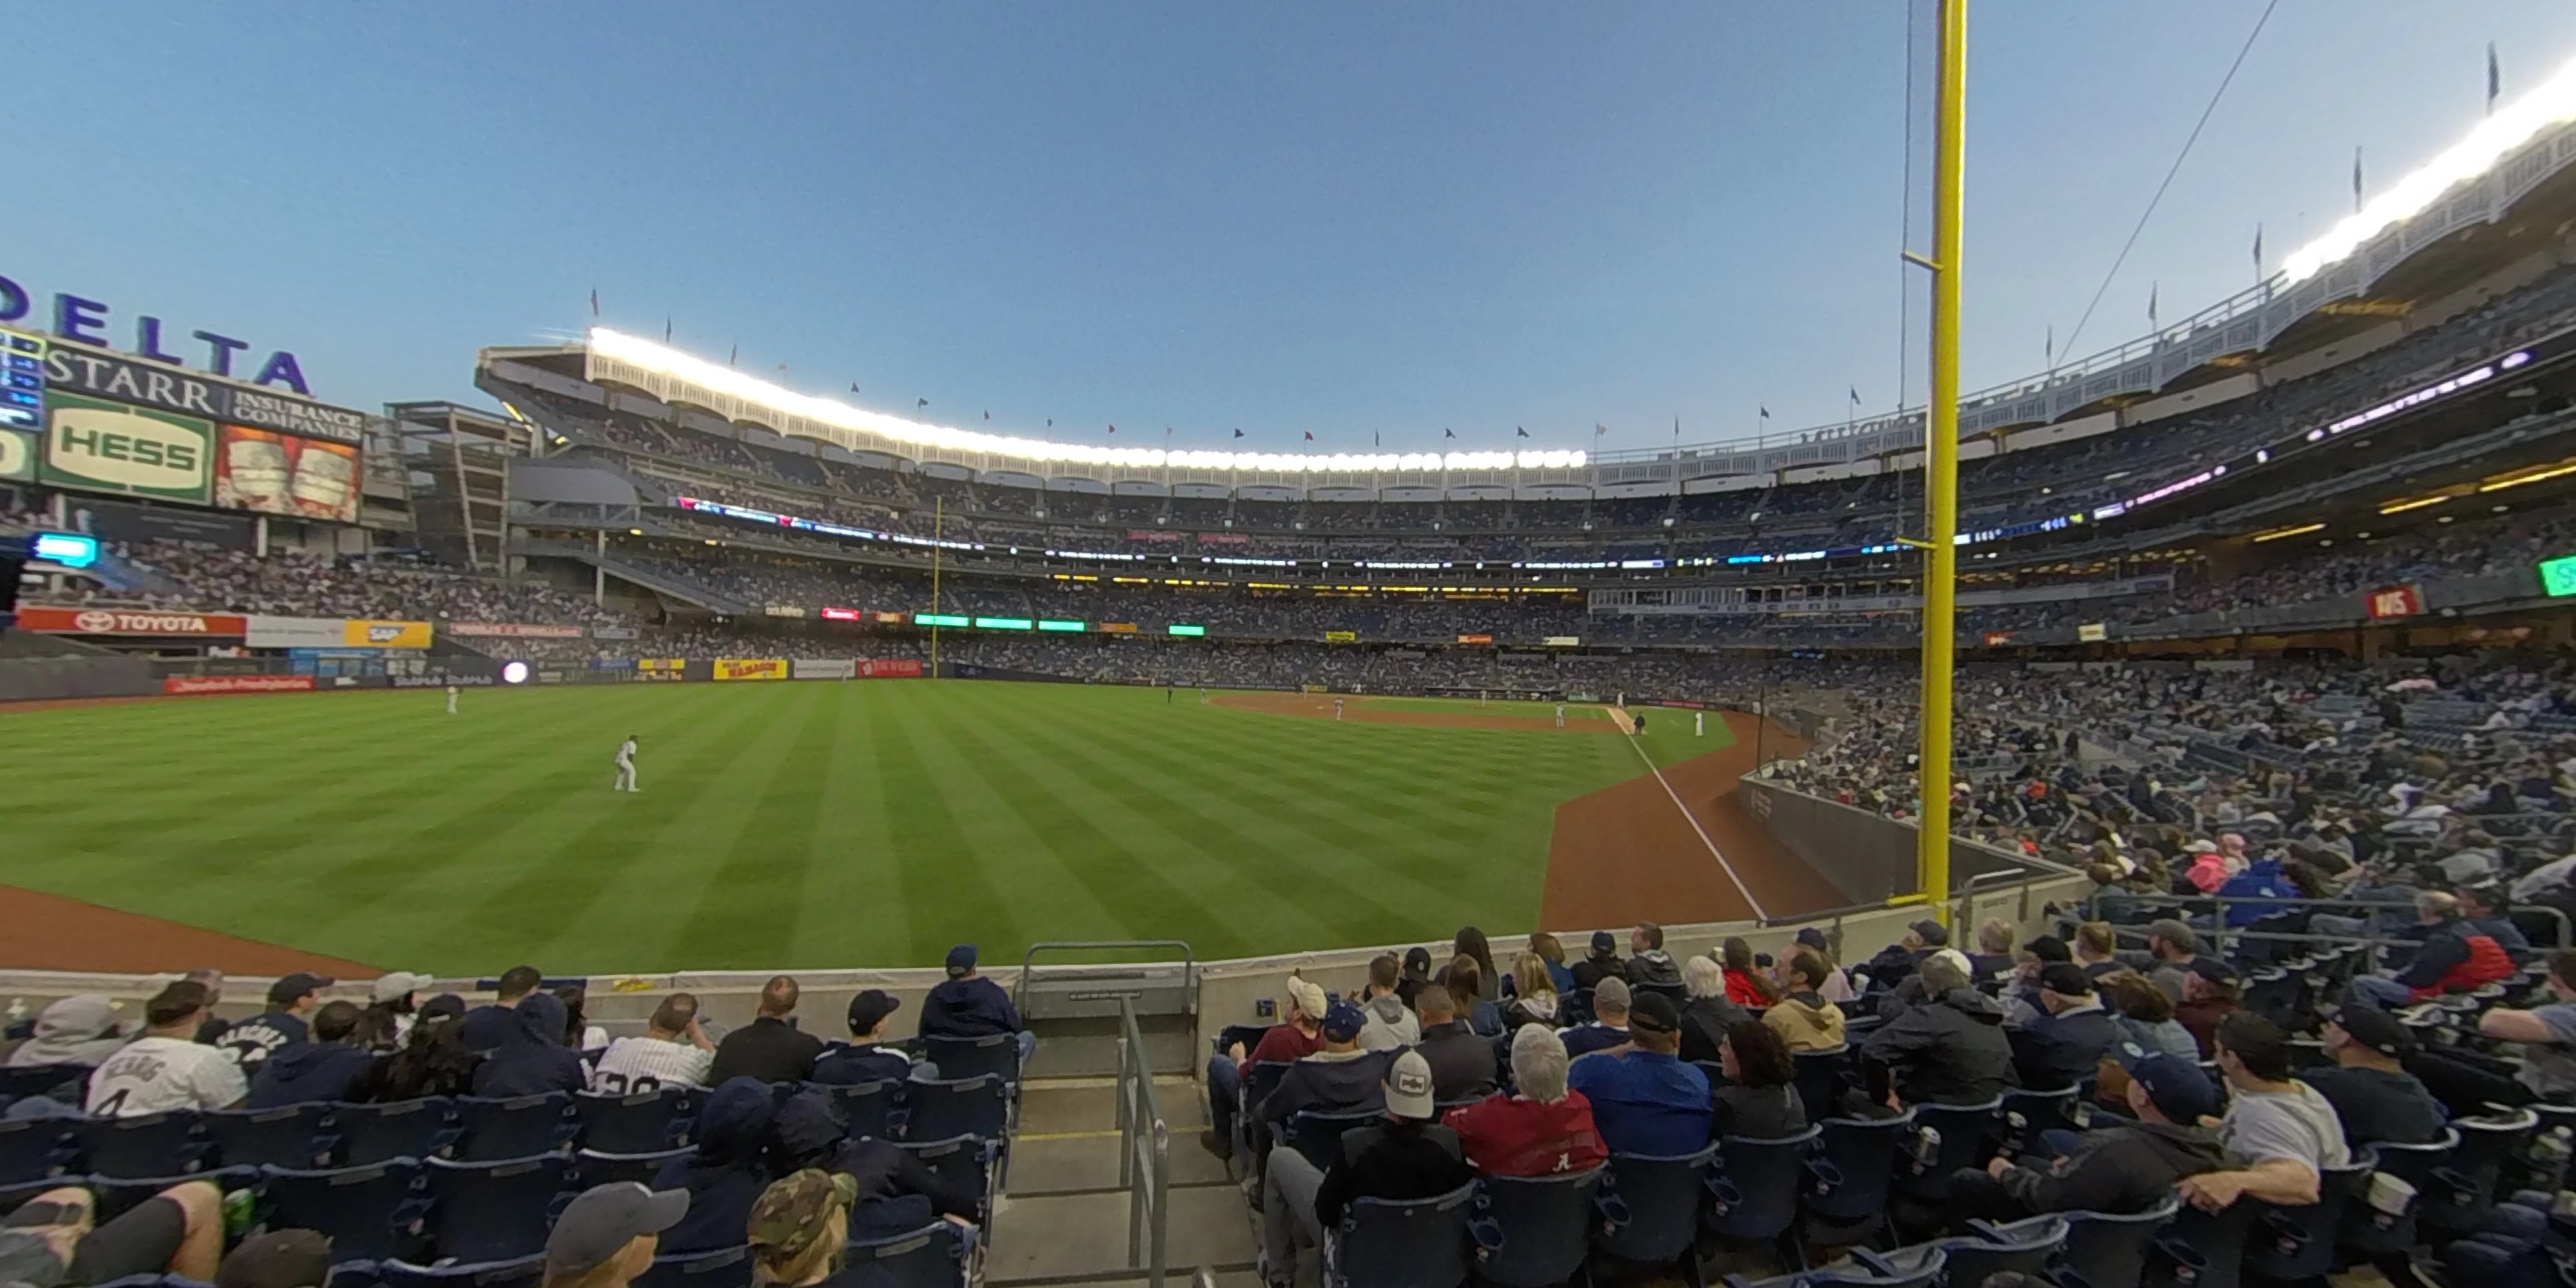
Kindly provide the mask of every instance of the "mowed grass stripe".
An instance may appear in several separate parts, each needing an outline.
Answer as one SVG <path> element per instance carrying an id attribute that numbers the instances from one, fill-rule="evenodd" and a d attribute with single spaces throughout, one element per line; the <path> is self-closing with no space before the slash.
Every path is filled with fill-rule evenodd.
<path id="1" fill-rule="evenodd" d="M 986 880 L 982 863 L 969 861 L 966 839 L 937 784 L 939 774 L 959 770 L 949 750 L 917 736 L 921 727 L 913 717 L 918 705 L 896 698 L 868 722 L 876 740 L 885 811 L 895 838 L 888 857 L 901 883 L 910 915 L 905 929 L 908 961 L 938 961 L 953 944 L 976 939 L 978 929 L 1007 935 L 1016 920 L 1003 892 Z"/>
<path id="2" fill-rule="evenodd" d="M 795 897 L 803 891 L 805 871 L 813 865 L 839 703 L 810 693 L 788 695 L 788 704 L 753 747 L 725 770 L 729 788 L 721 815 L 692 820 L 711 844 L 731 832 L 720 861 L 704 871 L 696 900 L 673 931 L 672 958 L 729 967 L 741 964 L 728 959 L 749 935 L 764 931 L 789 940 L 807 910 Z M 678 890 L 666 891 L 676 909 Z"/>

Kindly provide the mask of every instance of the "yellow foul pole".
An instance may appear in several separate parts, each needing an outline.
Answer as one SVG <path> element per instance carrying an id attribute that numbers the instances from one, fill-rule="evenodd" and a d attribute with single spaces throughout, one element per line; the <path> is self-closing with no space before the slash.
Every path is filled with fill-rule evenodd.
<path id="1" fill-rule="evenodd" d="M 1966 0 L 1939 0 L 1934 165 L 1930 375 L 1927 414 L 1925 572 L 1923 585 L 1921 731 L 1919 777 L 1922 799 L 1918 859 L 1924 894 L 1944 921 L 1948 921 L 1956 559 L 1960 282 L 1962 247 Z"/>

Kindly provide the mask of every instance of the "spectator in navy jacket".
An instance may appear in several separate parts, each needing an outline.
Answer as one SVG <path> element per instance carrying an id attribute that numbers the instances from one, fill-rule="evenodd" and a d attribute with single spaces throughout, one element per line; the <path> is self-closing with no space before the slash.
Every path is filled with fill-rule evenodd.
<path id="1" fill-rule="evenodd" d="M 310 1040 L 289 1044 L 261 1063 L 253 1077 L 245 1108 L 264 1109 L 318 1101 L 343 1101 L 357 1099 L 356 1089 L 370 1076 L 376 1058 L 356 1041 L 363 1011 L 349 1001 L 334 1001 L 320 1007 L 313 1015 Z"/>
<path id="2" fill-rule="evenodd" d="M 1024 1061 L 1035 1046 L 1035 1035 L 1026 1031 L 1022 1019 L 1005 990 L 977 971 L 978 949 L 970 944 L 953 947 L 946 958 L 947 979 L 928 992 L 919 1023 L 919 1032 L 924 1036 L 975 1038 L 1005 1033 L 1016 1034 Z"/>
<path id="3" fill-rule="evenodd" d="M 851 998 L 846 1020 L 851 1034 L 851 1045 L 829 1050 L 814 1063 L 811 1081 L 825 1084 L 852 1085 L 884 1080 L 904 1080 L 912 1077 L 916 1068 L 910 1056 L 900 1049 L 882 1045 L 888 1018 L 900 1008 L 900 1001 L 884 990 L 868 989 Z M 921 1066 L 923 1077 L 937 1077 L 936 1067 Z"/>
<path id="4" fill-rule="evenodd" d="M 2040 970 L 2036 990 L 2038 1013 L 2021 1025 L 2007 1029 L 2021 1086 L 2036 1090 L 2057 1090 L 2069 1087 L 2094 1074 L 2103 1056 L 2119 1038 L 2117 1024 L 2100 1000 L 2094 982 L 2082 968 L 2068 963 L 2053 963 Z"/>
<path id="5" fill-rule="evenodd" d="M 297 971 L 274 981 L 267 995 L 267 1009 L 260 1015 L 227 1029 L 218 1044 L 247 1074 L 255 1072 L 261 1063 L 290 1044 L 304 1041 L 308 1036 L 307 1018 L 318 1004 L 318 991 L 335 983 L 334 979 Z"/>
<path id="6" fill-rule="evenodd" d="M 472 1092 L 479 1097 L 508 1097 L 540 1094 L 553 1091 L 580 1092 L 586 1088 L 587 1071 L 576 1053 L 563 1044 L 568 1014 L 563 1002 L 549 993 L 533 992 L 521 999 L 512 1012 L 519 1023 L 475 1072 Z"/>
<path id="7" fill-rule="evenodd" d="M 660 1250 L 666 1253 L 702 1252 L 741 1246 L 752 1206 L 772 1179 L 762 1157 L 777 1108 L 770 1089 L 756 1079 L 742 1077 L 725 1081 L 711 1092 L 700 1110 L 693 1129 L 694 1150 L 663 1165 L 651 1183 L 654 1190 L 687 1190 L 690 1200 L 687 1217 L 664 1233 Z"/>
<path id="8" fill-rule="evenodd" d="M 538 990 L 543 978 L 538 968 L 522 964 L 506 971 L 498 978 L 494 1003 L 470 1010 L 463 1018 L 463 1037 L 467 1049 L 480 1054 L 498 1049 L 519 1026 L 514 1011 L 520 1001 Z"/>

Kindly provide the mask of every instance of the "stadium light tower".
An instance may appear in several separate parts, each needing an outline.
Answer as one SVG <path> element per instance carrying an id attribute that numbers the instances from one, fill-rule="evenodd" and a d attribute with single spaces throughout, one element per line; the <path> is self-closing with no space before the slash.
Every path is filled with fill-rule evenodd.
<path id="1" fill-rule="evenodd" d="M 1933 187 L 1933 244 L 1929 262 L 1919 260 L 1932 274 L 1930 321 L 1931 351 L 1927 416 L 1925 566 L 1922 621 L 1918 868 L 1924 894 L 1943 923 L 1948 922 L 1956 561 L 1960 284 L 1962 245 L 1966 0 L 1939 0 Z"/>

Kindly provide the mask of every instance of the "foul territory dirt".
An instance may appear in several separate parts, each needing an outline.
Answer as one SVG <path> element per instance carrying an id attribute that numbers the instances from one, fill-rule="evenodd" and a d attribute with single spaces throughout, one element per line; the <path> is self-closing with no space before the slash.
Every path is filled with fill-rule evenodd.
<path id="1" fill-rule="evenodd" d="M 375 967 L 15 887 L 0 886 L 0 923 L 9 929 L 0 939 L 0 968 L 133 973 L 175 973 L 212 966 L 237 975 L 274 976 L 303 970 L 335 977 L 370 978 L 383 973 Z"/>

